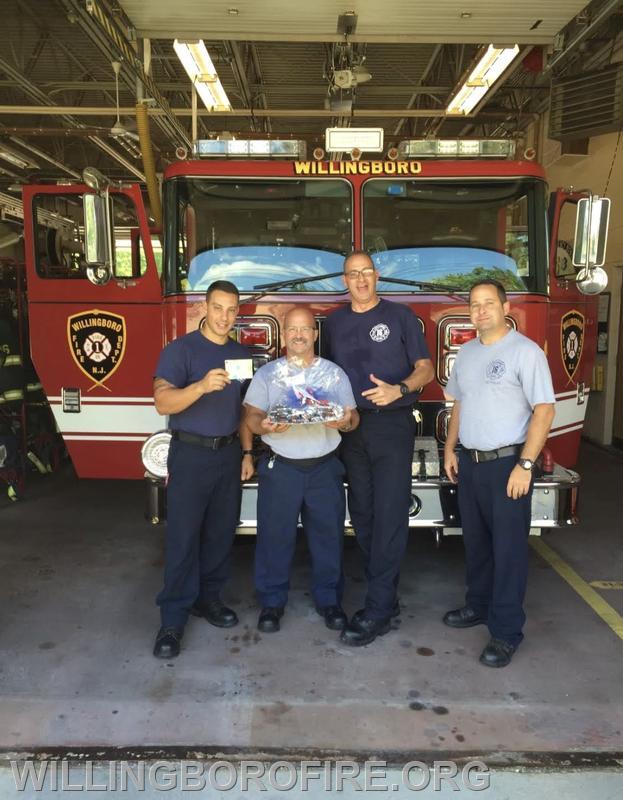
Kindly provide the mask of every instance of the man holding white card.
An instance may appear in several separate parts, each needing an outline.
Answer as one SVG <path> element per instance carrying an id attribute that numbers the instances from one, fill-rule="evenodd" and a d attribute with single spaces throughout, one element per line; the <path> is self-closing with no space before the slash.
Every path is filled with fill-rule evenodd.
<path id="1" fill-rule="evenodd" d="M 229 576 L 230 553 L 239 516 L 241 482 L 253 474 L 250 431 L 240 423 L 241 383 L 253 370 L 248 350 L 228 337 L 238 314 L 239 296 L 236 286 L 227 281 L 216 281 L 207 289 L 205 318 L 200 329 L 174 340 L 161 353 L 154 381 L 155 408 L 161 415 L 168 415 L 172 438 L 168 461 L 167 522 L 164 586 L 157 599 L 162 620 L 153 651 L 159 659 L 178 656 L 185 625 L 190 614 L 201 616 L 216 627 L 231 627 L 239 623 L 236 613 L 221 602 L 220 593 Z"/>
<path id="2" fill-rule="evenodd" d="M 258 468 L 257 534 L 255 564 L 255 585 L 262 608 L 258 622 L 258 629 L 266 633 L 278 631 L 288 596 L 290 570 L 295 548 L 299 514 L 306 534 L 312 559 L 312 593 L 317 610 L 330 630 L 342 630 L 348 619 L 341 607 L 343 582 L 342 571 L 342 552 L 345 512 L 344 469 L 336 454 L 342 432 L 352 430 L 360 423 L 353 394 L 346 374 L 336 365 L 314 354 L 314 345 L 318 335 L 313 315 L 307 309 L 294 309 L 287 314 L 284 323 L 284 340 L 288 355 L 267 364 L 257 370 L 245 397 L 245 423 L 272 449 L 272 454 L 260 461 Z"/>

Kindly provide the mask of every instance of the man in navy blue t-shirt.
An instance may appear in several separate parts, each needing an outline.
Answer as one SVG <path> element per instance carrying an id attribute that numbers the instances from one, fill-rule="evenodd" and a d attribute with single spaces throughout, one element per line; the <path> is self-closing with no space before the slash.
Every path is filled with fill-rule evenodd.
<path id="1" fill-rule="evenodd" d="M 341 456 L 347 471 L 349 512 L 364 561 L 368 585 L 365 607 L 355 614 L 341 636 L 343 643 L 355 646 L 367 644 L 390 630 L 390 618 L 400 614 L 396 591 L 401 563 L 408 539 L 408 517 L 411 489 L 411 468 L 416 428 L 413 407 L 419 392 L 434 376 L 432 362 L 416 316 L 408 307 L 379 298 L 376 287 L 379 276 L 369 255 L 361 250 L 350 254 L 344 261 L 344 281 L 351 295 L 351 303 L 330 315 L 325 323 L 323 354 L 343 368 L 351 382 L 361 419 L 359 427 L 342 437 Z"/>
<path id="2" fill-rule="evenodd" d="M 235 612 L 223 605 L 219 592 L 229 576 L 229 558 L 239 514 L 241 481 L 253 475 L 250 430 L 240 425 L 241 383 L 231 379 L 225 368 L 226 361 L 251 358 L 248 350 L 228 337 L 238 313 L 239 295 L 236 286 L 227 281 L 216 281 L 207 289 L 205 318 L 200 329 L 178 338 L 165 347 L 160 356 L 154 381 L 154 397 L 157 412 L 169 416 L 172 439 L 168 458 L 167 527 L 164 586 L 157 599 L 161 616 L 161 627 L 156 637 L 154 655 L 163 659 L 179 655 L 180 643 L 189 614 L 203 617 L 217 627 L 231 627 L 239 622 Z"/>

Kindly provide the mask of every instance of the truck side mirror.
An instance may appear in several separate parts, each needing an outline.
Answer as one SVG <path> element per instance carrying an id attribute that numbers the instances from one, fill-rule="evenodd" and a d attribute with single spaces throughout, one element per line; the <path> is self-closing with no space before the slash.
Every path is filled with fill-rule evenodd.
<path id="1" fill-rule="evenodd" d="M 112 279 L 112 269 L 110 265 L 88 265 L 86 269 L 86 274 L 88 279 L 92 284 L 102 286 L 100 285 L 105 285 Z"/>
<path id="2" fill-rule="evenodd" d="M 573 265 L 581 268 L 576 277 L 576 281 L 579 291 L 585 294 L 597 294 L 604 290 L 608 280 L 606 272 L 601 268 L 605 262 L 605 258 L 610 208 L 610 199 L 596 196 L 579 199 L 577 208 L 576 225 L 572 261 Z"/>
<path id="3" fill-rule="evenodd" d="M 102 194 L 85 194 L 83 198 L 85 237 L 85 259 L 87 266 L 87 278 L 96 285 L 103 285 L 111 279 L 114 266 L 114 257 L 111 202 L 107 187 Z"/>

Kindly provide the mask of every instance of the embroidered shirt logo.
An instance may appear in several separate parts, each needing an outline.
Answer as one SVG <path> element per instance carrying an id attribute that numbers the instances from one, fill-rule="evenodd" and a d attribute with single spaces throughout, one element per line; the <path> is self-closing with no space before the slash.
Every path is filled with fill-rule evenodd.
<path id="1" fill-rule="evenodd" d="M 388 326 L 383 323 L 379 323 L 371 329 L 369 334 L 371 339 L 376 342 L 383 342 L 388 338 L 390 334 L 390 330 Z"/>
<path id="2" fill-rule="evenodd" d="M 506 371 L 506 365 L 502 360 L 498 359 L 489 362 L 486 368 L 486 375 L 489 382 L 500 382 Z"/>

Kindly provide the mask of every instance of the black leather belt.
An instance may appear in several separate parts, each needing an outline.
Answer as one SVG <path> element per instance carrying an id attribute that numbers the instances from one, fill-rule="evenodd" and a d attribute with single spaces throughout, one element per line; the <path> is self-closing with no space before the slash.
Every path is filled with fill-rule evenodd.
<path id="1" fill-rule="evenodd" d="M 523 444 L 516 444 L 488 451 L 466 449 L 472 460 L 476 463 L 486 462 L 514 455 L 519 455 L 523 447 Z"/>
<path id="2" fill-rule="evenodd" d="M 335 449 L 329 453 L 319 457 L 300 459 L 294 459 L 286 457 L 273 453 L 273 457 L 278 461 L 300 467 L 311 467 L 330 460 L 336 453 Z"/>
<path id="3" fill-rule="evenodd" d="M 172 438 L 185 443 L 199 445 L 210 449 L 217 450 L 234 442 L 239 437 L 236 432 L 226 436 L 211 437 L 194 434 L 179 430 L 172 431 Z"/>
<path id="4" fill-rule="evenodd" d="M 388 407 L 387 406 L 381 407 L 372 408 L 358 407 L 357 410 L 359 413 L 364 415 L 369 414 L 377 414 L 394 412 L 403 411 L 407 411 L 412 412 L 414 407 L 413 404 L 407 404 L 407 405 Z"/>

